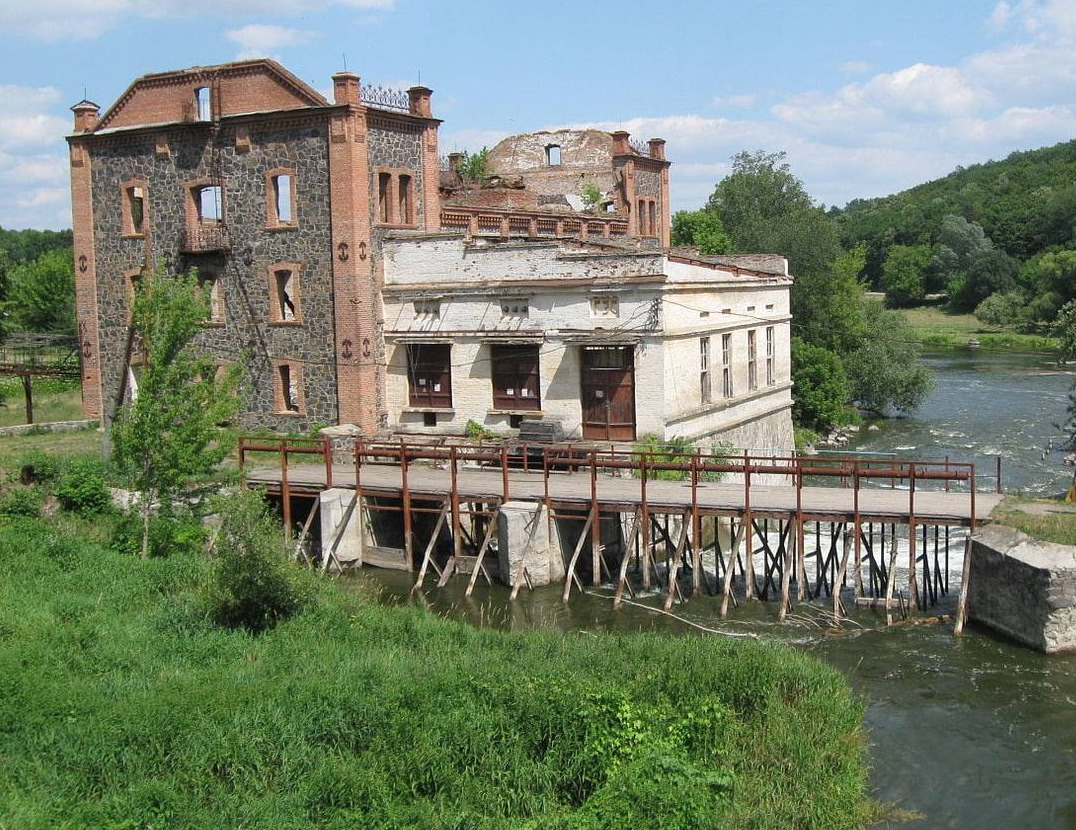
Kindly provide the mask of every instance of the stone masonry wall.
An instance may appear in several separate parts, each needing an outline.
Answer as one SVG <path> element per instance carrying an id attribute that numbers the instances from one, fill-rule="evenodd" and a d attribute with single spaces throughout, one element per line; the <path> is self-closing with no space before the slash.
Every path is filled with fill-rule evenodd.
<path id="1" fill-rule="evenodd" d="M 972 542 L 971 565 L 968 587 L 968 617 L 1044 653 L 1076 652 L 1076 548 L 1032 540 L 1023 533 L 1000 525 L 989 525 L 977 532 Z"/>
<path id="2" fill-rule="evenodd" d="M 305 430 L 313 424 L 335 422 L 337 413 L 333 329 L 329 180 L 326 125 L 323 120 L 305 117 L 261 122 L 243 121 L 243 133 L 249 136 L 249 150 L 237 145 L 236 124 L 195 124 L 155 134 L 142 132 L 120 137 L 101 137 L 91 142 L 97 284 L 106 413 L 114 406 L 124 362 L 129 300 L 128 274 L 161 261 L 170 272 L 201 268 L 220 275 L 225 309 L 223 325 L 207 326 L 198 342 L 218 360 L 243 363 L 246 373 L 242 394 L 242 426 Z M 183 255 L 179 246 L 187 220 L 187 183 L 219 177 L 223 185 L 223 214 L 231 241 L 231 252 Z M 270 324 L 270 282 L 273 263 L 299 264 L 299 323 Z M 278 169 L 295 170 L 294 228 L 269 228 L 267 172 Z M 275 413 L 275 362 L 301 362 L 303 414 Z M 145 237 L 123 237 L 121 223 L 124 199 L 120 184 L 133 178 L 144 182 L 147 189 L 146 221 L 149 232 Z"/>

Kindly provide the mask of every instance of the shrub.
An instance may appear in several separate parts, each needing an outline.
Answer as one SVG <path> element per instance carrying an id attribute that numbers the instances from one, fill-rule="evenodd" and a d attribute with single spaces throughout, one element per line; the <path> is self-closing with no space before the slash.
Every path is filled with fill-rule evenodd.
<path id="1" fill-rule="evenodd" d="M 34 448 L 25 453 L 19 460 L 20 479 L 25 484 L 37 483 L 44 484 L 53 484 L 59 479 L 62 467 L 62 459 L 58 456 L 49 454 L 40 449 Z"/>
<path id="2" fill-rule="evenodd" d="M 244 628 L 254 633 L 265 631 L 299 611 L 306 601 L 306 593 L 299 581 L 300 572 L 286 559 L 279 523 L 272 518 L 259 494 L 251 491 L 242 491 L 219 501 L 221 521 L 217 544 L 220 557 L 209 599 L 209 615 L 218 625 L 228 628 Z"/>
<path id="3" fill-rule="evenodd" d="M 43 503 L 43 495 L 40 490 L 30 487 L 16 487 L 0 496 L 0 516 L 10 517 L 19 516 L 37 517 L 40 513 Z"/>
<path id="4" fill-rule="evenodd" d="M 96 515 L 106 512 L 111 507 L 111 497 L 105 482 L 103 463 L 95 459 L 80 459 L 71 463 L 60 473 L 55 494 L 63 509 L 83 516 Z"/>
<path id="5" fill-rule="evenodd" d="M 165 557 L 177 554 L 192 554 L 202 551 L 207 538 L 207 531 L 199 522 L 188 516 L 153 515 L 150 520 L 147 556 L 152 557 Z M 127 512 L 122 515 L 113 527 L 109 544 L 110 549 L 123 554 L 140 555 L 142 542 L 143 524 L 142 516 L 134 512 Z"/>

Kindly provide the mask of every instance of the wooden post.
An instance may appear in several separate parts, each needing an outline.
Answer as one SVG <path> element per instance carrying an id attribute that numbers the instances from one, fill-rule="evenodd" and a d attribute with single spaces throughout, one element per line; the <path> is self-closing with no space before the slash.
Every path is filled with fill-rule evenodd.
<path id="1" fill-rule="evenodd" d="M 921 610 L 918 591 L 917 564 L 917 541 L 916 537 L 917 525 L 915 518 L 915 507 L 916 466 L 913 461 L 910 465 L 909 516 L 908 530 L 909 548 L 909 574 L 908 578 L 910 606 L 915 610 Z"/>
<path id="2" fill-rule="evenodd" d="M 790 584 L 792 570 L 794 566 L 798 537 L 798 533 L 790 533 L 783 560 L 780 599 L 780 606 L 778 616 L 778 621 L 784 621 L 789 610 L 790 602 Z M 794 520 L 797 528 L 800 526 L 798 521 Z"/>
<path id="3" fill-rule="evenodd" d="M 637 510 L 633 517 L 633 527 L 629 542 L 625 547 L 623 554 L 616 586 L 613 605 L 614 610 L 618 610 L 622 604 L 623 590 L 627 582 L 627 569 L 630 561 L 630 557 L 627 551 L 634 545 L 640 530 L 640 511 Z"/>
<path id="4" fill-rule="evenodd" d="M 745 531 L 745 524 L 741 523 L 740 527 L 730 544 L 729 551 L 729 560 L 728 565 L 725 570 L 725 576 L 722 593 L 721 618 L 727 618 L 729 601 L 732 590 L 732 582 L 737 556 L 737 551 Z"/>
<path id="5" fill-rule="evenodd" d="M 693 581 L 693 596 L 700 596 L 702 585 L 702 560 L 700 520 L 698 502 L 698 470 L 699 452 L 697 448 L 691 459 L 691 526 Z"/>
<path id="6" fill-rule="evenodd" d="M 592 584 L 596 587 L 601 584 L 601 537 L 600 512 L 598 504 L 597 491 L 596 451 L 591 451 L 590 460 L 591 504 L 592 502 L 594 520 L 591 525 L 592 579 Z"/>
<path id="7" fill-rule="evenodd" d="M 690 513 L 684 512 L 681 516 L 681 531 L 677 543 L 673 559 L 669 567 L 667 596 L 664 605 L 664 610 L 668 611 L 672 608 L 674 593 L 679 590 L 678 572 L 688 533 Z"/>
<path id="8" fill-rule="evenodd" d="M 34 424 L 32 376 L 24 373 L 21 377 L 24 392 L 25 402 L 26 424 Z"/>
<path id="9" fill-rule="evenodd" d="M 974 463 L 970 467 L 970 511 L 968 536 L 965 544 L 964 559 L 962 570 L 962 579 L 959 596 L 957 618 L 954 630 L 954 636 L 962 635 L 966 619 L 966 607 L 970 577 L 970 573 L 972 549 L 972 540 L 976 527 L 976 479 Z M 998 462 L 998 472 L 1000 477 L 1000 456 Z"/>
<path id="10" fill-rule="evenodd" d="M 758 585 L 755 571 L 752 532 L 752 517 L 750 493 L 750 483 L 751 471 L 749 458 L 745 449 L 744 458 L 744 475 L 745 479 L 744 500 L 744 527 L 745 549 L 745 563 L 747 567 L 745 573 L 745 599 L 750 602 L 757 599 L 757 591 Z"/>
<path id="11" fill-rule="evenodd" d="M 325 467 L 326 481 L 326 488 L 333 488 L 333 460 L 332 445 L 330 439 L 323 437 L 321 443 Z"/>
<path id="12" fill-rule="evenodd" d="M 576 580 L 575 573 L 575 569 L 577 562 L 587 538 L 588 532 L 595 520 L 596 512 L 596 505 L 592 505 L 591 510 L 587 517 L 568 565 L 565 580 L 565 586 L 562 595 L 562 602 L 566 603 L 569 598 L 573 580 Z"/>
<path id="13" fill-rule="evenodd" d="M 408 465 L 406 444 L 401 440 L 400 447 L 401 481 L 401 506 L 403 514 L 403 527 L 405 560 L 409 571 L 413 570 L 413 556 L 412 519 L 410 505 L 410 494 L 408 486 Z"/>
<path id="14" fill-rule="evenodd" d="M 460 509 L 457 470 L 457 447 L 451 446 L 449 453 L 450 457 L 451 481 L 450 506 L 452 515 L 453 557 L 457 562 L 462 553 L 462 544 L 460 528 Z"/>
<path id="15" fill-rule="evenodd" d="M 291 516 L 290 489 L 288 479 L 287 446 L 286 439 L 280 439 L 281 466 L 281 487 L 284 529 L 284 536 L 285 540 L 290 540 L 291 536 Z"/>
<path id="16" fill-rule="evenodd" d="M 797 470 L 796 477 L 796 534 L 795 563 L 797 570 L 797 601 L 802 602 L 806 599 L 807 581 L 805 563 L 805 529 L 802 504 L 803 475 L 802 460 L 797 458 L 796 463 Z"/>
<path id="17" fill-rule="evenodd" d="M 485 534 L 477 555 L 475 564 L 465 592 L 465 597 L 470 597 L 472 593 L 480 571 L 484 572 L 484 567 L 483 560 L 490 543 L 492 539 L 493 533 L 497 526 L 496 516 L 488 522 Z"/>
<path id="18" fill-rule="evenodd" d="M 650 524 L 651 520 L 647 497 L 647 482 L 648 478 L 647 461 L 648 455 L 643 453 L 641 463 L 641 520 L 643 524 L 642 529 L 642 581 L 644 590 L 649 590 L 651 586 L 650 577 L 651 547 Z"/>
<path id="19" fill-rule="evenodd" d="M 428 566 L 432 560 L 432 554 L 438 538 L 439 533 L 451 509 L 450 503 L 446 503 L 440 513 L 428 543 L 424 552 L 423 558 L 417 579 L 412 589 L 412 593 L 416 591 L 422 586 Z M 435 569 L 438 567 L 434 564 Z"/>

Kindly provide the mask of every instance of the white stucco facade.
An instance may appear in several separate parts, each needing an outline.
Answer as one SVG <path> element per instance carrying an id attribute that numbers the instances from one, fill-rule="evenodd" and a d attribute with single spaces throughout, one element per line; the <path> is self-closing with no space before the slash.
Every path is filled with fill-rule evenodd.
<path id="1" fill-rule="evenodd" d="M 665 439 L 681 436 L 702 442 L 724 440 L 749 449 L 784 450 L 792 448 L 789 342 L 789 278 L 783 260 L 769 262 L 767 271 L 681 259 L 663 252 L 589 248 L 566 242 L 482 243 L 444 234 L 389 238 L 384 245 L 383 301 L 387 407 L 391 429 L 408 432 L 462 434 L 470 420 L 496 432 L 508 432 L 525 417 L 557 421 L 565 439 L 595 439 L 594 402 L 617 397 L 621 424 L 630 416 L 633 425 L 608 432 L 612 440 L 632 440 L 653 432 Z M 509 350 L 534 358 L 536 371 L 516 384 L 494 378 L 493 359 Z M 612 356 L 631 365 L 621 386 L 582 389 L 603 371 L 582 366 Z M 417 379 L 413 365 L 423 353 L 448 362 L 435 377 Z M 414 398 L 417 382 L 437 388 L 437 406 Z M 709 396 L 705 394 L 703 346 L 708 343 Z M 749 343 L 755 340 L 754 370 L 750 369 Z"/>

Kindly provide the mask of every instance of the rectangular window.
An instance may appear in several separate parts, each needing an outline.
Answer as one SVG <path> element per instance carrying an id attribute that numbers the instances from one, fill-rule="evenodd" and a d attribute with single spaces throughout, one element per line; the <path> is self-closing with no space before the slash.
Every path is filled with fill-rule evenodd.
<path id="1" fill-rule="evenodd" d="M 212 119 L 211 95 L 210 87 L 200 87 L 195 90 L 195 107 L 197 120 L 202 121 L 208 121 Z"/>
<path id="2" fill-rule="evenodd" d="M 591 297 L 591 316 L 594 318 L 619 318 L 619 297 L 612 295 L 597 295 Z"/>
<path id="3" fill-rule="evenodd" d="M 289 174 L 282 174 L 272 177 L 275 215 L 276 223 L 289 224 L 293 222 L 292 198 L 293 194 L 292 187 L 293 177 Z"/>
<path id="4" fill-rule="evenodd" d="M 303 409 L 301 386 L 301 370 L 299 366 L 286 363 L 277 365 L 277 383 L 276 394 L 278 413 L 301 413 Z"/>
<path id="5" fill-rule="evenodd" d="M 451 346 L 447 344 L 407 344 L 407 357 L 410 405 L 414 407 L 437 408 L 452 408 L 451 385 Z"/>
<path id="6" fill-rule="evenodd" d="M 646 200 L 638 200 L 638 231 L 640 236 L 644 236 L 648 235 L 647 220 Z"/>
<path id="7" fill-rule="evenodd" d="M 766 328 L 766 367 L 767 385 L 772 386 L 776 384 L 775 367 L 775 330 L 772 326 Z"/>
<path id="8" fill-rule="evenodd" d="M 701 403 L 709 403 L 711 400 L 710 352 L 710 337 L 702 337 L 700 340 L 700 381 Z"/>
<path id="9" fill-rule="evenodd" d="M 493 391 L 493 405 L 495 409 L 508 410 L 540 410 L 539 373 L 539 346 L 506 346 L 491 345 L 491 371 Z"/>
<path id="10" fill-rule="evenodd" d="M 387 173 L 378 173 L 378 221 L 384 223 L 390 223 L 390 192 L 391 174 Z"/>
<path id="11" fill-rule="evenodd" d="M 648 206 L 648 227 L 650 235 L 656 236 L 657 234 L 656 202 L 650 199 Z"/>
<path id="12" fill-rule="evenodd" d="M 757 364 L 756 333 L 755 329 L 747 332 L 748 338 L 748 382 L 749 390 L 753 390 L 757 389 Z"/>
<path id="13" fill-rule="evenodd" d="M 276 322 L 296 322 L 298 318 L 298 281 L 296 273 L 290 269 L 279 269 L 274 272 L 274 314 Z"/>
<path id="14" fill-rule="evenodd" d="M 731 346 L 732 334 L 724 334 L 722 337 L 722 389 L 723 397 L 730 398 L 734 395 L 731 355 L 732 350 Z"/>
<path id="15" fill-rule="evenodd" d="M 412 224 L 414 221 L 412 207 L 412 177 L 409 175 L 400 175 L 397 182 L 398 188 L 398 209 L 397 222 L 401 224 Z"/>
<path id="16" fill-rule="evenodd" d="M 558 145 L 548 145 L 546 148 L 546 157 L 547 165 L 552 166 L 558 166 L 562 164 L 561 155 L 561 147 Z"/>
<path id="17" fill-rule="evenodd" d="M 219 222 L 222 217 L 222 188 L 217 185 L 210 185 L 199 188 L 196 194 L 196 198 L 198 213 L 198 221 L 203 222 Z"/>
<path id="18" fill-rule="evenodd" d="M 142 235 L 145 230 L 145 189 L 141 186 L 131 186 L 126 189 L 126 209 L 128 221 L 126 232 L 132 235 Z"/>

